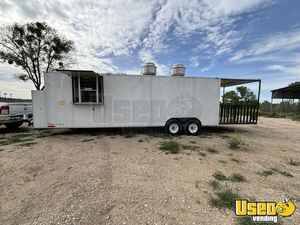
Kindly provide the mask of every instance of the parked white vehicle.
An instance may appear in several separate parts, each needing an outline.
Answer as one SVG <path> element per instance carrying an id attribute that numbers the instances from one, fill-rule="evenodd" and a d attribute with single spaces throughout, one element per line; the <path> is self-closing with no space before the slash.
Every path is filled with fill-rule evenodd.
<path id="1" fill-rule="evenodd" d="M 32 108 L 32 104 L 30 103 L 22 103 L 4 102 L 0 102 L 0 125 L 4 125 L 8 128 L 17 128 L 23 124 L 25 122 L 31 123 L 33 115 Z"/>
<path id="2" fill-rule="evenodd" d="M 184 77 L 184 66 L 178 63 L 171 69 L 171 76 L 156 76 L 156 68 L 154 64 L 148 63 L 143 68 L 142 75 L 124 75 L 98 74 L 92 71 L 76 70 L 57 70 L 45 74 L 45 89 L 41 91 L 32 91 L 32 95 L 34 120 L 33 124 L 35 128 L 84 128 L 133 127 L 152 127 L 165 126 L 167 133 L 178 134 L 183 131 L 187 134 L 194 135 L 198 133 L 202 126 L 216 126 L 220 124 L 257 124 L 258 103 L 250 105 L 230 105 L 220 104 L 220 88 L 252 82 L 260 82 L 260 80 L 246 79 L 230 79 L 199 77 Z"/>

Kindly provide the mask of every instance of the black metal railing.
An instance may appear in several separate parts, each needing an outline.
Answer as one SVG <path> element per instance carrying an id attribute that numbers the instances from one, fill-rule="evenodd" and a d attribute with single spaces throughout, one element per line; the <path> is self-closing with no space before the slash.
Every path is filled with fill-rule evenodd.
<path id="1" fill-rule="evenodd" d="M 257 104 L 241 105 L 237 105 L 221 104 L 220 107 L 220 119 L 219 124 L 257 124 L 259 105 Z"/>

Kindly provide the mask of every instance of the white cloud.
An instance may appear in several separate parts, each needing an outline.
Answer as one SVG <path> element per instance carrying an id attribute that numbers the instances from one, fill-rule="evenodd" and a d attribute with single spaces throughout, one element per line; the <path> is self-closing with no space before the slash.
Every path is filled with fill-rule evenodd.
<path id="1" fill-rule="evenodd" d="M 244 50 L 236 51 L 230 59 L 230 61 L 241 61 L 246 60 L 244 61 L 251 60 L 256 61 L 265 60 L 286 60 L 286 55 L 283 54 L 300 48 L 300 29 L 296 28 L 288 32 L 281 32 L 270 36 L 259 41 L 248 48 Z"/>
<path id="2" fill-rule="evenodd" d="M 263 90 L 269 91 L 278 88 L 285 86 L 294 81 L 299 81 L 300 77 L 300 54 L 295 52 L 299 49 L 300 43 L 300 29 L 296 27 L 289 31 L 277 33 L 261 40 L 254 44 L 250 46 L 246 49 L 235 52 L 233 56 L 229 59 L 233 63 L 259 63 L 263 64 L 261 72 L 263 75 L 262 86 Z"/>
<path id="3" fill-rule="evenodd" d="M 153 53 L 151 51 L 144 49 L 140 51 L 139 54 L 140 59 L 144 62 L 151 62 L 155 63 L 155 64 L 157 68 L 157 74 L 160 75 L 165 75 L 169 74 L 170 69 L 165 65 L 158 62 L 153 55 Z"/>
<path id="4" fill-rule="evenodd" d="M 200 65 L 199 60 L 199 56 L 192 55 L 194 56 L 190 57 L 190 65 L 188 66 L 194 67 L 198 67 Z"/>
<path id="5" fill-rule="evenodd" d="M 299 64 L 297 65 L 288 66 L 284 65 L 272 64 L 274 65 L 270 65 L 265 68 L 268 70 L 280 72 L 287 75 L 291 75 L 300 79 L 300 66 Z"/>
<path id="6" fill-rule="evenodd" d="M 289 76 L 289 80 L 285 75 L 274 76 L 274 72 L 270 74 L 266 74 L 266 76 L 262 81 L 262 90 L 264 90 L 270 92 L 270 90 L 273 90 L 279 88 L 284 87 L 293 82 L 298 81 L 299 81 L 299 76 L 294 76 L 296 75 Z"/>
<path id="7" fill-rule="evenodd" d="M 45 21 L 69 39 L 74 40 L 76 48 L 74 57 L 78 64 L 73 68 L 93 69 L 99 72 L 108 71 L 115 72 L 119 70 L 112 60 L 112 56 L 126 56 L 135 54 L 143 62 L 152 61 L 157 64 L 159 74 L 169 74 L 169 66 L 160 63 L 157 57 L 158 53 L 170 54 L 171 48 L 167 45 L 171 35 L 179 42 L 188 42 L 192 39 L 196 41 L 198 46 L 195 50 L 211 55 L 211 61 L 215 63 L 215 57 L 231 52 L 234 47 L 242 37 L 243 31 L 237 31 L 234 26 L 240 14 L 252 11 L 273 1 L 270 0 L 152 0 L 148 1 L 136 0 L 71 0 L 67 1 L 53 0 L 29 0 L 25 1 L 13 0 L 0 0 L 0 25 L 5 25 L 14 22 Z M 214 65 L 211 63 L 207 66 L 203 66 L 203 71 L 210 69 Z M 134 68 L 130 64 L 128 68 Z"/>
<path id="8" fill-rule="evenodd" d="M 215 61 L 212 61 L 212 63 L 211 61 L 209 65 L 205 67 L 200 70 L 201 72 L 205 72 L 209 70 L 215 65 Z"/>
<path id="9" fill-rule="evenodd" d="M 12 94 L 12 97 L 15 98 L 23 98 L 27 99 L 31 98 L 31 90 L 35 89 L 34 88 L 33 84 L 31 82 L 27 81 L 28 82 L 19 81 L 15 79 L 11 79 L 9 80 L 1 80 L 0 85 L 0 90 L 2 98 L 5 95 L 2 93 L 7 93 L 7 97 L 10 97 L 10 94 Z"/>
<path id="10" fill-rule="evenodd" d="M 23 73 L 23 71 L 16 67 L 15 67 L 0 63 L 0 88 L 1 96 L 3 96 L 3 93 L 8 93 L 7 97 L 10 97 L 10 94 L 17 98 L 31 98 L 31 90 L 35 88 L 34 87 L 32 83 L 28 81 L 26 82 L 21 81 L 14 78 L 14 75 Z"/>
<path id="11" fill-rule="evenodd" d="M 0 81 L 5 80 L 10 80 L 13 76 L 14 74 L 18 74 L 22 73 L 22 69 L 21 71 L 19 68 L 12 66 L 6 65 L 8 64 L 1 64 L 0 62 Z"/>
<path id="12" fill-rule="evenodd" d="M 235 16 L 255 9 L 259 6 L 263 6 L 272 2 L 273 1 L 255 0 L 246 0 L 242 1 L 236 0 L 205 0 L 201 1 L 197 0 L 174 0 L 172 1 L 159 1 L 154 11 L 154 19 L 149 27 L 148 32 L 143 41 L 143 47 L 141 56 L 146 51 L 150 54 L 152 54 L 170 51 L 166 43 L 169 40 L 165 37 L 174 30 L 174 33 L 178 39 L 186 42 L 191 35 L 195 35 L 199 36 L 198 47 L 195 51 L 206 51 L 206 53 L 211 54 L 212 62 L 216 56 L 231 52 L 233 48 L 242 38 L 243 32 L 238 32 L 232 28 L 234 23 L 236 20 Z M 192 59 L 191 64 L 196 65 L 194 60 Z M 200 37 L 204 35 L 204 39 Z M 142 56 L 141 60 L 145 60 Z"/>
<path id="13" fill-rule="evenodd" d="M 130 54 L 130 50 L 135 48 L 141 43 L 140 39 L 151 21 L 153 7 L 155 2 L 151 1 L 118 0 L 104 1 L 91 0 L 85 1 L 78 0 L 62 1 L 55 0 L 49 1 L 41 1 L 37 0 L 25 1 L 10 0 L 5 2 L 6 8 L 1 12 L 0 17 L 3 25 L 13 22 L 40 21 L 45 21 L 57 29 L 69 39 L 74 40 L 78 55 L 90 55 L 96 58 L 104 57 L 111 54 L 116 55 L 126 55 Z"/>
<path id="14" fill-rule="evenodd" d="M 269 4 L 274 1 L 266 0 L 263 1 L 259 0 L 242 0 L 244 1 L 236 0 L 222 0 L 224 1 L 216 0 L 206 0 L 207 3 L 210 3 L 211 8 L 214 13 L 221 16 L 221 17 L 225 16 L 238 14 L 242 12 L 252 11 L 255 7 L 260 7 L 265 4 Z"/>
<path id="15" fill-rule="evenodd" d="M 84 1 L 78 0 L 63 1 L 55 0 L 50 1 L 42 0 L 21 1 L 15 0 L 3 0 L 1 3 L 2 10 L 0 16 L 2 23 L 34 21 L 38 20 L 45 21 L 56 28 L 62 33 L 74 41 L 79 55 L 91 55 L 97 58 L 105 57 L 109 55 L 126 55 L 131 54 L 131 50 L 142 46 L 142 48 L 154 53 L 169 50 L 165 44 L 167 38 L 167 34 L 174 28 L 178 37 L 183 37 L 197 31 L 206 33 L 206 41 L 216 46 L 217 50 L 216 54 L 222 54 L 230 49 L 237 36 L 235 31 L 227 28 L 235 21 L 232 16 L 245 12 L 250 11 L 261 5 L 271 1 L 259 0 L 246 0 L 242 1 L 234 0 L 205 0 L 201 1 L 195 0 L 158 0 L 146 1 L 124 0 L 114 0 L 108 1 L 102 0 L 88 0 Z"/>
<path id="16" fill-rule="evenodd" d="M 281 32 L 268 36 L 270 37 L 265 38 L 250 46 L 246 49 L 235 52 L 230 59 L 231 62 L 236 63 L 263 63 L 262 69 L 264 70 L 264 76 L 268 77 L 270 70 L 272 73 L 266 81 L 273 84 L 268 84 L 271 88 L 275 88 L 280 87 L 279 83 L 281 82 L 287 84 L 295 80 L 300 80 L 300 54 L 296 51 L 300 49 L 300 29 L 296 27 L 287 32 Z"/>
<path id="17" fill-rule="evenodd" d="M 223 29 L 233 24 L 235 20 L 232 16 L 240 14 L 254 9 L 259 6 L 271 2 L 264 0 L 205 0 L 201 1 L 197 0 L 158 0 L 146 1 L 124 0 L 88 0 L 84 1 L 78 0 L 63 1 L 55 0 L 50 1 L 42 0 L 21 1 L 15 0 L 1 0 L 1 8 L 0 17 L 3 24 L 14 22 L 21 22 L 41 20 L 47 22 L 56 28 L 70 39 L 74 40 L 77 48 L 80 53 L 91 54 L 98 57 L 106 56 L 110 54 L 119 55 L 123 55 L 130 54 L 131 49 L 141 46 L 154 52 L 167 49 L 163 42 L 167 39 L 167 35 L 173 25 L 178 36 L 187 35 L 197 31 L 207 32 L 207 39 L 219 46 L 226 46 L 229 39 L 235 36 L 236 31 Z M 218 35 L 223 35 L 221 39 Z M 222 53 L 224 49 L 218 51 Z"/>
<path id="18" fill-rule="evenodd" d="M 77 69 L 92 70 L 96 72 L 102 73 L 103 72 L 116 72 L 118 71 L 118 67 L 114 66 L 111 59 L 107 58 L 102 58 L 94 57 L 93 55 L 85 54 L 82 53 L 82 54 L 79 53 L 75 55 L 75 63 L 70 67 L 73 69 Z"/>

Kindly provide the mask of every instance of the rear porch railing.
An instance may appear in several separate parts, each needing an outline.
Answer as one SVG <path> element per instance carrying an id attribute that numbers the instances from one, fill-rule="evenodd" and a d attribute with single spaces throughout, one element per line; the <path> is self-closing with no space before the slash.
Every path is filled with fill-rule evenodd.
<path id="1" fill-rule="evenodd" d="M 246 104 L 241 105 L 237 105 L 221 104 L 220 107 L 220 119 L 219 124 L 257 124 L 257 122 L 259 106 L 258 104 L 252 104 L 244 105 Z"/>

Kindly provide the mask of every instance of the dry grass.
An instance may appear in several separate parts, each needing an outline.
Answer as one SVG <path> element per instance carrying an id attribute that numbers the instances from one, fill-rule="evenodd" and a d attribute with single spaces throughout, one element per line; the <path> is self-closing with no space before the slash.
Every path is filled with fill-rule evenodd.
<path id="1" fill-rule="evenodd" d="M 21 133 L 19 134 L 12 135 L 8 134 L 7 133 L 6 137 L 5 137 L 0 140 L 0 146 L 11 145 L 15 144 L 29 141 L 33 141 L 35 139 L 31 138 L 28 137 L 32 137 L 32 134 L 25 133 Z"/>
<path id="2" fill-rule="evenodd" d="M 290 157 L 288 161 L 288 164 L 294 166 L 300 166 L 300 160 L 297 158 Z"/>

